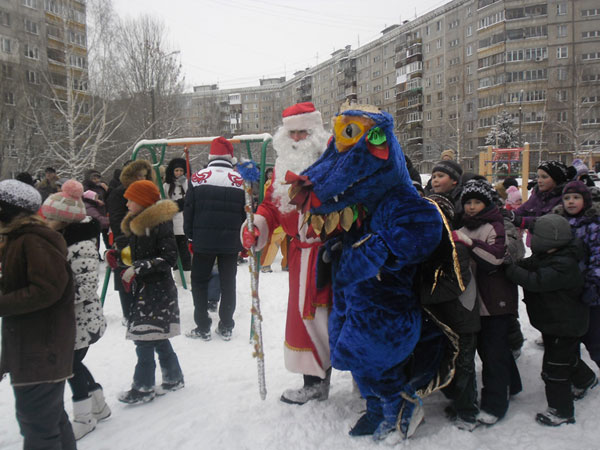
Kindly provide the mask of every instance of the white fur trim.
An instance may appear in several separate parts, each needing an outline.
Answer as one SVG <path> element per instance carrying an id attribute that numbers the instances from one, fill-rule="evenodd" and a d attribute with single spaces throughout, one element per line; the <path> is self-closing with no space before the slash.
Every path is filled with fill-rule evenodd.
<path id="1" fill-rule="evenodd" d="M 221 160 L 225 160 L 229 162 L 233 165 L 236 165 L 238 161 L 236 157 L 234 157 L 227 155 L 210 155 L 210 153 L 208 157 L 209 161 Z"/>
<path id="2" fill-rule="evenodd" d="M 283 127 L 289 131 L 294 130 L 310 130 L 319 127 L 323 126 L 321 114 L 319 111 L 313 111 L 315 112 L 293 115 L 282 119 Z"/>

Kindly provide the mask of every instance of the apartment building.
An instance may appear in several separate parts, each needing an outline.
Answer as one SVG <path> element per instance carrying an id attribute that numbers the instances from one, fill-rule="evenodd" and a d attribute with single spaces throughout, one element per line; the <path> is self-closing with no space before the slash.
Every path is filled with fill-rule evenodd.
<path id="1" fill-rule="evenodd" d="M 316 66 L 298 72 L 289 80 L 278 79 L 278 83 L 234 90 L 219 90 L 215 85 L 209 96 L 205 91 L 201 98 L 219 98 L 231 108 L 228 98 L 229 94 L 240 93 L 242 114 L 236 117 L 235 132 L 273 132 L 280 122 L 280 110 L 299 101 L 312 101 L 321 112 L 327 129 L 342 102 L 347 98 L 378 106 L 394 115 L 397 135 L 406 153 L 420 164 L 423 171 L 430 170 L 445 148 L 454 148 L 466 170 L 477 170 L 480 153 L 499 113 L 505 110 L 512 116 L 522 141 L 530 143 L 532 168 L 542 159 L 554 158 L 569 162 L 576 157 L 584 158 L 590 165 L 600 160 L 600 8 L 597 0 L 454 0 L 413 20 L 386 28 L 378 39 L 354 50 L 349 46 L 334 52 L 329 59 Z M 271 102 L 272 109 L 263 109 L 262 102 Z M 186 95 L 192 98 L 201 97 L 197 92 Z"/>
<path id="2" fill-rule="evenodd" d="M 4 178 L 13 175 L 19 158 L 31 158 L 44 145 L 40 123 L 34 123 L 29 112 L 33 106 L 38 112 L 44 109 L 52 110 L 52 99 L 61 102 L 67 97 L 67 90 L 86 96 L 87 88 L 86 0 L 5 0 L 0 3 L 0 89 L 1 93 L 0 110 L 0 177 Z M 44 118 L 45 124 L 50 124 L 49 113 Z"/>

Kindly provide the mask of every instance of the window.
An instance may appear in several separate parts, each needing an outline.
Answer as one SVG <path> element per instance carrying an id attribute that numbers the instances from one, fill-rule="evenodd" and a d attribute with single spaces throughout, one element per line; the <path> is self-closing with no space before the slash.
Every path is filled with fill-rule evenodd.
<path id="1" fill-rule="evenodd" d="M 568 58 L 568 47 L 558 47 L 557 50 L 557 58 L 559 59 L 563 59 Z"/>
<path id="2" fill-rule="evenodd" d="M 441 20 L 439 21 L 437 21 L 436 26 L 436 30 L 439 31 L 441 30 L 441 22 L 442 24 Z"/>
<path id="3" fill-rule="evenodd" d="M 459 20 L 458 19 L 451 21 L 448 25 L 448 30 L 456 28 L 459 26 Z"/>
<path id="4" fill-rule="evenodd" d="M 438 92 L 437 95 L 437 100 L 438 102 L 442 102 L 443 100 L 443 92 Z"/>
<path id="5" fill-rule="evenodd" d="M 557 133 L 556 136 L 556 143 L 558 144 L 562 144 L 566 143 L 566 139 L 564 134 L 560 133 Z"/>
<path id="6" fill-rule="evenodd" d="M 480 30 L 488 27 L 500 22 L 504 21 L 505 17 L 505 13 L 503 9 L 502 11 L 497 12 L 481 19 L 479 19 L 478 24 L 478 30 Z"/>
<path id="7" fill-rule="evenodd" d="M 23 49 L 24 47 L 24 56 L 28 58 L 38 60 L 39 58 L 39 49 L 28 44 L 24 44 Z"/>
<path id="8" fill-rule="evenodd" d="M 565 90 L 559 90 L 556 92 L 557 96 L 557 101 L 563 102 L 567 101 L 568 96 L 568 92 Z"/>
<path id="9" fill-rule="evenodd" d="M 459 45 L 459 41 L 458 39 L 454 39 L 454 40 L 449 41 L 449 46 L 450 48 L 457 47 Z"/>
<path id="10" fill-rule="evenodd" d="M 466 31 L 466 36 L 468 37 L 472 36 L 473 32 L 472 31 L 472 27 L 473 29 L 472 25 L 468 25 Z"/>
<path id="11" fill-rule="evenodd" d="M 560 122 L 567 122 L 567 119 L 568 115 L 567 111 L 559 111 L 557 114 L 557 121 Z"/>
<path id="12" fill-rule="evenodd" d="M 596 38 L 600 37 L 600 30 L 596 30 L 594 31 L 586 31 L 582 32 L 582 37 L 583 39 L 590 38 Z"/>
<path id="13" fill-rule="evenodd" d="M 36 9 L 37 7 L 37 0 L 23 0 L 23 5 L 30 8 Z"/>
<path id="14" fill-rule="evenodd" d="M 0 37 L 0 49 L 5 53 L 9 53 L 9 55 L 12 51 L 12 43 L 10 39 L 2 37 Z"/>
<path id="15" fill-rule="evenodd" d="M 60 12 L 60 6 L 57 0 L 45 0 L 44 4 L 45 6 L 45 10 L 55 14 L 58 15 Z"/>
<path id="16" fill-rule="evenodd" d="M 473 52 L 472 51 L 472 45 L 468 45 L 466 48 L 466 54 L 467 56 L 471 56 Z"/>
<path id="17" fill-rule="evenodd" d="M 425 53 L 429 53 L 430 51 L 430 45 L 428 42 L 425 46 Z"/>
<path id="18" fill-rule="evenodd" d="M 557 78 L 559 81 L 563 81 L 567 80 L 568 74 L 568 69 L 566 68 L 558 68 L 557 71 Z"/>
<path id="19" fill-rule="evenodd" d="M 38 33 L 38 24 L 28 19 L 24 19 L 24 25 L 25 31 L 29 32 L 29 33 L 37 35 Z"/>
<path id="20" fill-rule="evenodd" d="M 466 68 L 466 73 L 467 75 L 471 75 L 472 73 L 472 67 L 471 65 L 467 65 Z"/>
<path id="21" fill-rule="evenodd" d="M 8 12 L 0 10 L 0 25 L 8 27 L 10 26 L 10 15 Z"/>
<path id="22" fill-rule="evenodd" d="M 13 77 L 13 67 L 7 64 L 2 64 L 2 77 L 8 79 L 12 79 Z"/>
<path id="23" fill-rule="evenodd" d="M 427 95 L 426 98 L 426 104 L 429 105 L 431 104 L 432 99 L 431 95 Z"/>
<path id="24" fill-rule="evenodd" d="M 437 39 L 436 43 L 436 47 L 437 49 L 441 49 L 442 47 L 442 39 L 440 38 L 441 39 Z"/>
<path id="25" fill-rule="evenodd" d="M 31 84 L 39 84 L 39 77 L 37 72 L 28 70 L 27 72 L 26 70 L 26 77 L 27 81 Z"/>
<path id="26" fill-rule="evenodd" d="M 468 112 L 472 112 L 473 110 L 473 104 L 471 103 L 467 103 L 466 106 L 466 111 Z M 470 131 L 472 131 L 471 129 Z"/>
<path id="27" fill-rule="evenodd" d="M 428 24 L 425 28 L 425 35 L 428 36 L 430 35 L 430 27 Z"/>
<path id="28" fill-rule="evenodd" d="M 472 82 L 467 84 L 467 93 L 470 94 L 473 92 L 473 84 Z"/>
<path id="29" fill-rule="evenodd" d="M 431 111 L 430 111 L 426 113 L 426 119 L 427 121 L 431 121 L 432 119 L 432 115 Z"/>
<path id="30" fill-rule="evenodd" d="M 600 15 L 600 8 L 596 9 L 589 9 L 581 10 L 581 13 L 582 17 L 587 17 Z"/>
<path id="31" fill-rule="evenodd" d="M 73 55 L 70 55 L 70 62 L 71 66 L 74 66 L 83 69 L 86 67 L 86 61 L 85 57 Z"/>
<path id="32" fill-rule="evenodd" d="M 568 28 L 567 25 L 561 24 L 560 23 L 557 27 L 557 37 L 567 37 L 567 32 Z"/>
<path id="33" fill-rule="evenodd" d="M 593 52 L 591 53 L 586 53 L 582 54 L 582 60 L 586 61 L 587 60 L 596 60 L 600 59 L 600 52 Z"/>
<path id="34" fill-rule="evenodd" d="M 441 74 L 437 74 L 436 77 L 436 84 L 438 85 L 442 85 L 443 81 L 443 75 Z"/>
<path id="35" fill-rule="evenodd" d="M 4 103 L 8 105 L 15 105 L 14 97 L 14 93 L 12 92 L 5 92 L 4 95 Z"/>
<path id="36" fill-rule="evenodd" d="M 556 14 L 559 15 L 566 15 L 567 13 L 567 4 L 565 3 L 559 3 L 555 6 L 557 6 L 557 10 Z"/>

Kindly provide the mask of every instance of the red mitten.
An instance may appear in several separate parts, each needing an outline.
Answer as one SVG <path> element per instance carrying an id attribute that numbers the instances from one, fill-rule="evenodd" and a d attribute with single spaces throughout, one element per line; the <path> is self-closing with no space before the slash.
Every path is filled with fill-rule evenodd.
<path id="1" fill-rule="evenodd" d="M 110 249 L 105 252 L 105 259 L 107 263 L 112 269 L 116 269 L 119 265 L 119 255 L 118 251 L 114 249 Z"/>
<path id="2" fill-rule="evenodd" d="M 242 234 L 242 243 L 244 248 L 249 249 L 256 245 L 260 233 L 258 229 L 254 228 L 252 232 L 248 229 L 245 225 Z"/>
<path id="3" fill-rule="evenodd" d="M 121 272 L 121 277 L 123 286 L 126 292 L 131 292 L 131 288 L 133 283 L 135 279 L 135 271 L 133 267 L 129 267 Z"/>
<path id="4" fill-rule="evenodd" d="M 188 249 L 191 255 L 192 254 L 193 256 L 194 252 L 193 249 L 193 245 L 192 241 L 189 241 L 188 244 Z"/>

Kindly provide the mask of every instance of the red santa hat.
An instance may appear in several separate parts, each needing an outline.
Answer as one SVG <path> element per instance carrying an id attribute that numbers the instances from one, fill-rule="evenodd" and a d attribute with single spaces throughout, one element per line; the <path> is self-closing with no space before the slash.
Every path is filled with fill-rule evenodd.
<path id="1" fill-rule="evenodd" d="M 322 126 L 321 112 L 317 111 L 312 102 L 302 102 L 304 103 L 299 103 L 285 109 L 282 113 L 283 123 L 283 127 L 288 130 L 311 130 Z"/>
<path id="2" fill-rule="evenodd" d="M 228 140 L 223 137 L 218 137 L 212 141 L 210 149 L 209 158 L 209 162 L 217 159 L 226 160 L 233 164 L 237 164 L 237 160 L 234 156 L 234 151 L 233 146 Z"/>

